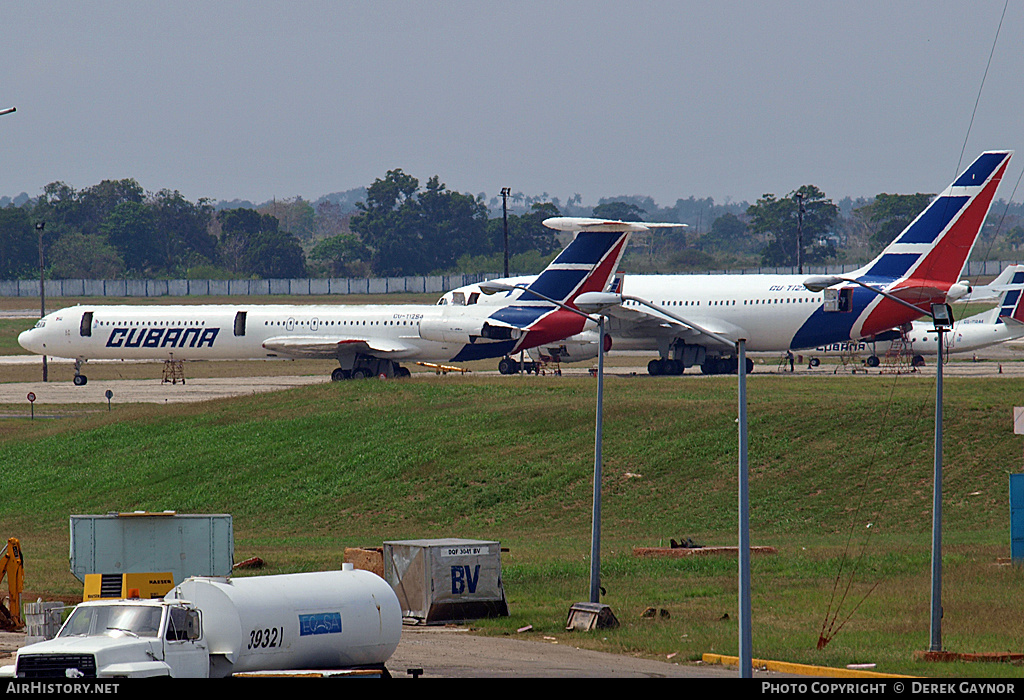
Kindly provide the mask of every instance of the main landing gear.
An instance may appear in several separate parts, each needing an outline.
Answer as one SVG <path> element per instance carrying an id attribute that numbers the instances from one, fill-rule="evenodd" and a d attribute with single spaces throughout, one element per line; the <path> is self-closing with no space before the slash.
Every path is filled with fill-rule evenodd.
<path id="1" fill-rule="evenodd" d="M 738 362 L 737 357 L 707 357 L 700 366 L 702 374 L 712 375 L 721 374 L 737 374 Z M 652 376 L 666 376 L 683 374 L 685 367 L 683 360 L 667 358 L 653 359 L 648 364 L 648 373 Z M 754 362 L 747 357 L 746 363 L 747 373 L 753 372 Z"/>
<path id="2" fill-rule="evenodd" d="M 683 361 L 673 359 L 666 358 L 662 359 L 655 359 L 650 361 L 647 368 L 649 375 L 653 376 L 670 375 L 679 375 L 683 374 L 685 367 Z"/>
<path id="3" fill-rule="evenodd" d="M 521 372 L 528 374 L 532 373 L 536 374 L 540 374 L 540 367 L 539 363 L 531 361 L 526 361 L 520 362 L 510 357 L 504 357 L 499 361 L 498 366 L 499 373 L 503 375 L 508 375 L 517 374 Z"/>
<path id="4" fill-rule="evenodd" d="M 393 361 L 366 357 L 358 357 L 350 369 L 339 367 L 333 370 L 331 374 L 331 381 L 341 381 L 351 379 L 362 379 L 381 376 L 389 378 L 396 377 L 410 377 L 410 371 L 406 368 Z"/>
<path id="5" fill-rule="evenodd" d="M 734 357 L 709 357 L 701 366 L 701 370 L 703 374 L 711 375 L 724 374 L 738 374 L 738 358 Z M 750 359 L 746 357 L 746 373 L 752 372 L 754 368 L 754 362 Z"/>

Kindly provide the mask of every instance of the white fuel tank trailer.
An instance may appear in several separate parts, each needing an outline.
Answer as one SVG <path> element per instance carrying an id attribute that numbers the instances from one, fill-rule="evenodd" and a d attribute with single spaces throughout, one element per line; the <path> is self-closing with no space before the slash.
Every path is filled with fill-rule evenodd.
<path id="1" fill-rule="evenodd" d="M 79 604 L 54 639 L 23 646 L 17 653 L 14 665 L 0 667 L 0 677 L 37 678 L 128 678 L 165 676 L 184 678 L 224 677 L 245 672 L 370 669 L 386 672 L 385 664 L 399 644 L 402 624 L 400 604 L 392 589 L 380 576 L 345 565 L 342 570 L 245 578 L 197 577 L 187 579 L 161 599 L 95 599 Z"/>
<path id="2" fill-rule="evenodd" d="M 168 594 L 167 599 L 187 600 L 200 610 L 210 658 L 210 677 L 220 677 L 247 671 L 365 667 L 381 667 L 397 648 L 402 628 L 401 610 L 396 594 L 384 580 L 372 573 L 355 569 L 347 563 L 342 570 L 233 579 L 197 577 L 185 580 Z"/>

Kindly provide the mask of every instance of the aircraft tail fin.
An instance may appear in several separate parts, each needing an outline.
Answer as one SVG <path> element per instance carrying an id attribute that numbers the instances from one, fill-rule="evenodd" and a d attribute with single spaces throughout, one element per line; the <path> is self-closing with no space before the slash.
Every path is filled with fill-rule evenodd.
<path id="1" fill-rule="evenodd" d="M 1004 321 L 1012 321 L 1018 323 L 1024 323 L 1024 265 L 1008 266 L 1007 270 L 1012 270 L 1012 276 L 1006 283 L 1000 294 L 997 322 Z M 997 281 L 992 281 L 994 287 Z"/>
<path id="2" fill-rule="evenodd" d="M 946 289 L 958 282 L 1013 151 L 991 151 L 983 153 L 941 193 L 870 263 L 852 275 L 867 283 L 896 283 L 895 288 L 910 286 L 904 282 L 929 282 Z"/>
<path id="3" fill-rule="evenodd" d="M 941 193 L 871 263 L 850 274 L 860 282 L 883 287 L 889 293 L 921 309 L 922 315 L 930 312 L 931 303 L 946 303 L 949 292 L 959 281 L 1013 152 L 1007 150 L 984 152 Z M 906 311 L 896 302 L 880 297 L 868 298 L 867 304 L 872 308 L 861 326 L 861 332 L 867 334 L 897 326 L 905 321 Z"/>
<path id="4" fill-rule="evenodd" d="M 532 347 L 571 336 L 584 330 L 588 318 L 573 310 L 578 296 L 587 292 L 603 292 L 614 282 L 614 276 L 631 233 L 681 224 L 664 224 L 559 217 L 545 220 L 545 225 L 556 230 L 577 232 L 575 238 L 536 279 L 513 302 L 491 315 L 493 319 L 525 330 L 514 350 Z M 552 306 L 550 299 L 569 307 Z"/>
<path id="5" fill-rule="evenodd" d="M 604 291 L 614 283 L 614 277 L 630 234 L 636 232 L 645 232 L 655 228 L 684 226 L 680 224 L 655 224 L 643 222 L 628 222 L 570 217 L 554 217 L 544 221 L 545 226 L 556 230 L 577 232 L 575 238 L 519 297 L 518 302 L 543 301 L 545 297 L 573 306 L 575 298 L 584 292 Z M 532 296 L 531 291 L 538 293 Z"/>
<path id="6" fill-rule="evenodd" d="M 983 285 L 975 289 L 995 292 L 993 298 L 997 298 L 1001 297 L 1001 293 L 1011 286 L 1024 283 L 1024 265 L 1017 264 L 1010 265 L 1003 269 L 995 279 L 987 285 Z M 972 291 L 970 299 L 974 301 L 982 300 Z"/>

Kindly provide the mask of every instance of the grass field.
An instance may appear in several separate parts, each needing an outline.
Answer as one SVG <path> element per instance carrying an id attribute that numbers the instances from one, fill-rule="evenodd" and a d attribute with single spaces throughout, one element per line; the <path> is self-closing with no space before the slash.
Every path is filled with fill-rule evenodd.
<path id="1" fill-rule="evenodd" d="M 635 557 L 633 550 L 687 537 L 706 545 L 737 544 L 736 379 L 715 377 L 609 377 L 605 395 L 602 572 L 607 601 L 623 625 L 615 630 L 569 634 L 563 628 L 570 604 L 587 598 L 595 384 L 589 377 L 420 377 L 404 382 L 343 382 L 266 395 L 188 405 L 118 407 L 110 413 L 69 405 L 58 420 L 0 419 L 0 454 L 6 498 L 0 501 L 1 536 L 19 536 L 26 552 L 28 598 L 80 594 L 80 585 L 68 572 L 68 515 L 142 509 L 233 514 L 237 560 L 260 555 L 273 573 L 339 567 L 345 546 L 379 546 L 384 540 L 432 537 L 496 539 L 511 550 L 502 558 L 511 618 L 478 622 L 482 634 L 507 634 L 531 624 L 530 636 L 549 636 L 574 645 L 658 658 L 697 659 L 705 652 L 737 654 L 736 559 L 709 556 L 681 559 Z M 751 524 L 753 544 L 776 546 L 779 554 L 756 556 L 752 564 L 754 656 L 837 666 L 874 661 L 879 671 L 936 676 L 1020 676 L 1021 668 L 1005 664 L 923 664 L 912 655 L 928 645 L 929 565 L 934 384 L 930 377 L 795 377 L 753 375 L 749 381 Z M 964 652 L 1021 651 L 1024 645 L 1022 570 L 996 563 L 1009 555 L 1008 473 L 1021 471 L 1020 445 L 1009 427 L 1021 388 L 1012 379 L 946 379 L 943 640 L 947 650 Z M 820 652 L 818 638 L 838 608 L 837 633 Z M 666 609 L 669 619 L 641 619 L 647 607 Z"/>

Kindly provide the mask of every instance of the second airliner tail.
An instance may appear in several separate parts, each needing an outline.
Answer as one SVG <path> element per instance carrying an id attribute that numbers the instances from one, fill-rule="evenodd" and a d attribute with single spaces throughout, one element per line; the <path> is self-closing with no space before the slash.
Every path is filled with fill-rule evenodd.
<path id="1" fill-rule="evenodd" d="M 962 274 L 1013 152 L 1008 150 L 984 152 L 920 213 L 888 247 L 869 264 L 850 275 L 862 283 L 878 286 L 890 294 L 919 307 L 923 315 L 929 312 L 931 303 L 945 303 L 953 298 L 951 292 L 959 282 Z M 897 326 L 905 322 L 906 311 L 897 302 L 878 296 L 868 301 L 870 311 L 861 324 L 860 335 L 865 336 Z"/>

